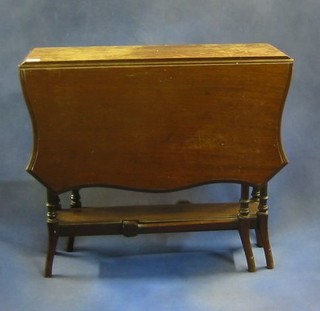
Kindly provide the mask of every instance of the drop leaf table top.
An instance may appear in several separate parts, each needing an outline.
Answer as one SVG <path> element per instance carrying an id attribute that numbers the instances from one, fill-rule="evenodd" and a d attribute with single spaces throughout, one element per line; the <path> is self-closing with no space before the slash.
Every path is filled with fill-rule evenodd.
<path id="1" fill-rule="evenodd" d="M 215 44 L 135 46 L 60 47 L 34 48 L 19 66 L 22 87 L 32 121 L 34 132 L 34 144 L 27 170 L 48 189 L 48 222 L 50 241 L 54 241 L 60 235 L 112 234 L 121 233 L 130 236 L 139 233 L 226 229 L 239 229 L 242 241 L 248 239 L 241 233 L 252 228 L 259 230 L 265 226 L 256 215 L 267 215 L 267 182 L 288 163 L 281 141 L 281 120 L 285 101 L 290 83 L 293 59 L 271 45 L 263 44 Z M 226 206 L 188 204 L 179 207 L 179 212 L 174 212 L 178 207 L 149 207 L 155 211 L 144 220 L 142 210 L 131 208 L 80 209 L 60 210 L 59 194 L 72 190 L 72 206 L 80 207 L 79 188 L 100 186 L 142 191 L 160 192 L 177 190 L 217 182 L 239 183 L 242 187 L 239 213 L 234 204 Z M 249 185 L 257 193 L 263 193 L 263 197 L 256 195 L 255 206 L 258 214 L 254 213 L 247 197 Z M 51 276 L 54 242 L 50 242 L 46 270 L 46 275 Z M 243 241 L 247 259 L 250 255 L 247 243 Z M 264 232 L 265 252 L 269 246 Z M 240 220 L 246 218 L 246 225 L 242 226 Z M 120 214 L 112 220 L 109 215 Z M 204 213 L 207 208 L 211 216 Z"/>

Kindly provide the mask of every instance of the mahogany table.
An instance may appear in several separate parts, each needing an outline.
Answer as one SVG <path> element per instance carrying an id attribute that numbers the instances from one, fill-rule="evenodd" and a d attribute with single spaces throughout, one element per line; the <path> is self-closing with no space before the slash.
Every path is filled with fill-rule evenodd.
<path id="1" fill-rule="evenodd" d="M 281 119 L 285 100 L 290 84 L 293 60 L 285 54 L 269 44 L 206 44 L 208 45 L 158 46 L 120 46 L 36 48 L 31 51 L 19 67 L 22 87 L 33 125 L 34 135 L 34 145 L 27 171 L 47 188 L 47 218 L 49 237 L 45 276 L 50 278 L 58 239 L 61 235 L 69 237 L 68 250 L 73 251 L 74 236 L 121 234 L 129 237 L 144 233 L 215 230 L 238 230 L 246 256 L 249 272 L 256 269 L 249 236 L 250 229 L 256 230 L 258 245 L 264 248 L 268 269 L 274 267 L 268 232 L 267 184 L 288 162 L 281 143 Z M 85 187 L 111 187 L 139 191 L 157 192 L 174 191 L 210 183 L 238 183 L 241 189 L 240 202 L 196 204 L 186 203 L 173 205 L 105 207 L 81 207 L 79 190 Z M 60 205 L 59 194 L 71 191 L 71 209 Z"/>

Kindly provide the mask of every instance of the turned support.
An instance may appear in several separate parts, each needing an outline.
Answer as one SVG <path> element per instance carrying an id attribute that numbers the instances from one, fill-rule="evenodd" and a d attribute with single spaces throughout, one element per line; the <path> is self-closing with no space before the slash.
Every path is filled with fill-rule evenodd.
<path id="1" fill-rule="evenodd" d="M 249 205 L 250 201 L 249 196 L 249 186 L 241 183 L 241 193 L 240 206 L 238 215 L 239 225 L 239 232 L 243 247 L 245 253 L 249 272 L 253 272 L 256 270 L 254 258 L 251 244 L 250 239 L 250 212 Z"/>
<path id="2" fill-rule="evenodd" d="M 46 262 L 45 267 L 45 277 L 52 277 L 52 268 L 54 256 L 56 252 L 56 248 L 58 240 L 58 229 L 57 214 L 57 210 L 61 209 L 59 196 L 53 192 L 47 188 L 47 215 L 48 237 L 48 246 Z"/>
<path id="3" fill-rule="evenodd" d="M 257 214 L 258 222 L 258 231 L 259 229 L 261 239 L 265 254 L 267 266 L 267 268 L 272 269 L 274 268 L 274 264 L 272 252 L 270 243 L 269 239 L 268 228 L 268 207 L 267 203 L 268 199 L 268 185 L 266 184 L 261 187 L 261 188 L 259 205 Z"/>
<path id="4" fill-rule="evenodd" d="M 81 199 L 80 194 L 78 189 L 74 189 L 71 191 L 70 202 L 70 208 L 81 208 Z M 68 241 L 66 249 L 68 252 L 72 252 L 74 248 L 74 244 L 75 238 L 74 236 L 70 236 L 68 239 Z"/>
<path id="5" fill-rule="evenodd" d="M 252 188 L 251 197 L 251 202 L 254 202 L 259 203 L 260 201 L 260 194 L 261 192 L 259 187 L 254 187 Z M 256 239 L 256 243 L 258 247 L 263 247 L 263 243 L 261 237 L 260 231 L 258 227 L 256 229 L 255 227 Z"/>
<path id="6" fill-rule="evenodd" d="M 260 188 L 258 187 L 254 187 L 252 188 L 251 197 L 251 202 L 259 202 L 260 200 Z"/>

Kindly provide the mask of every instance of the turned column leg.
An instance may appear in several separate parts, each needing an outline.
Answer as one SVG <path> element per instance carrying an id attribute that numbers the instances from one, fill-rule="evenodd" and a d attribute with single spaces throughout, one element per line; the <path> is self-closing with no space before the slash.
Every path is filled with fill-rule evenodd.
<path id="1" fill-rule="evenodd" d="M 257 214 L 258 220 L 258 225 L 260 232 L 262 242 L 265 254 L 267 267 L 268 269 L 272 269 L 274 268 L 274 264 L 272 252 L 270 243 L 269 239 L 268 228 L 268 207 L 267 203 L 268 197 L 268 191 L 267 184 L 265 184 L 261 189 L 260 197 L 260 201 Z"/>
<path id="2" fill-rule="evenodd" d="M 238 216 L 239 224 L 239 232 L 242 243 L 246 258 L 249 272 L 253 272 L 256 270 L 254 258 L 251 244 L 250 239 L 250 230 L 249 205 L 250 201 L 249 196 L 249 186 L 241 184 L 241 192 L 240 207 Z"/>
<path id="3" fill-rule="evenodd" d="M 71 198 L 70 207 L 73 208 L 81 208 L 81 203 L 80 199 L 81 199 L 79 192 L 79 190 L 75 189 L 73 191 L 72 189 L 70 200 Z M 70 236 L 68 239 L 67 248 L 65 249 L 69 252 L 72 252 L 74 248 L 74 244 L 75 238 L 74 236 Z"/>
<path id="4" fill-rule="evenodd" d="M 255 202 L 259 203 L 260 201 L 260 188 L 256 187 L 253 187 L 251 195 L 251 202 Z M 255 229 L 256 237 L 256 243 L 258 247 L 262 247 L 263 245 L 260 232 L 258 225 Z"/>
<path id="5" fill-rule="evenodd" d="M 52 269 L 53 261 L 56 250 L 58 239 L 58 233 L 57 210 L 61 209 L 59 196 L 49 190 L 47 190 L 47 215 L 48 237 L 48 246 L 46 262 L 45 267 L 45 271 L 44 273 L 45 277 L 52 277 Z"/>

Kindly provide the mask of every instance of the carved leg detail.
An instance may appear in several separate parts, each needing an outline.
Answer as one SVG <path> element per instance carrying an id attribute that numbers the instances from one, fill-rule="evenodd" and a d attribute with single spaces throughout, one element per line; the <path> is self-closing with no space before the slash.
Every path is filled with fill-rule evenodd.
<path id="1" fill-rule="evenodd" d="M 260 228 L 259 224 L 258 223 L 258 228 L 255 229 L 256 239 L 256 245 L 261 248 L 263 247 L 263 243 L 261 235 Z"/>
<path id="2" fill-rule="evenodd" d="M 259 203 L 260 201 L 260 188 L 258 187 L 253 187 L 252 189 L 251 196 L 251 200 L 249 201 Z M 260 230 L 258 224 L 256 230 L 255 228 L 256 238 L 256 243 L 258 247 L 263 247 L 263 242 L 262 242 Z"/>
<path id="3" fill-rule="evenodd" d="M 260 189 L 258 187 L 254 187 L 252 188 L 251 197 L 251 201 L 254 202 L 259 202 L 260 200 Z"/>
<path id="4" fill-rule="evenodd" d="M 75 237 L 71 237 L 71 235 L 68 239 L 66 250 L 68 252 L 73 252 L 74 248 L 74 245 Z"/>
<path id="5" fill-rule="evenodd" d="M 269 239 L 268 228 L 268 215 L 258 215 L 259 228 L 260 228 L 262 242 L 265 254 L 266 260 L 266 264 L 268 269 L 272 269 L 274 268 L 274 264 L 272 252 L 270 243 Z"/>
<path id="6" fill-rule="evenodd" d="M 81 199 L 80 195 L 79 190 L 75 189 L 73 191 L 72 189 L 70 200 L 71 198 L 70 207 L 73 208 L 81 208 L 81 203 L 80 199 Z M 75 238 L 74 236 L 70 236 L 68 239 L 67 246 L 66 248 L 67 252 L 71 252 L 74 250 L 74 246 Z"/>
<path id="7" fill-rule="evenodd" d="M 255 262 L 251 244 L 250 239 L 250 224 L 249 219 L 241 219 L 240 217 L 239 222 L 239 232 L 242 243 L 246 258 L 249 272 L 255 272 L 256 270 Z"/>
<path id="8" fill-rule="evenodd" d="M 52 275 L 52 268 L 54 256 L 56 252 L 56 250 L 58 239 L 58 235 L 56 225 L 55 223 L 48 223 L 48 232 L 49 236 L 48 243 L 48 248 L 46 261 L 45 268 L 45 277 L 51 277 Z"/>
<path id="9" fill-rule="evenodd" d="M 240 206 L 238 218 L 239 224 L 239 232 L 243 247 L 245 253 L 249 272 L 253 272 L 256 271 L 255 263 L 251 244 L 250 239 L 250 224 L 249 211 L 250 213 L 249 206 L 250 201 L 249 198 L 249 186 L 245 185 L 241 185 L 241 193 Z"/>
<path id="10" fill-rule="evenodd" d="M 48 248 L 44 274 L 46 278 L 52 276 L 52 266 L 54 257 L 56 250 L 58 239 L 59 234 L 58 229 L 57 210 L 60 210 L 61 208 L 59 196 L 55 193 L 47 189 L 47 214 L 48 236 Z"/>
<path id="11" fill-rule="evenodd" d="M 268 228 L 268 210 L 267 199 L 268 201 L 267 185 L 265 185 L 261 190 L 261 196 L 259 206 L 259 210 L 257 214 L 258 218 L 258 226 L 260 233 L 263 246 L 265 254 L 267 267 L 268 269 L 272 269 L 274 268 L 274 264 L 272 252 L 270 243 L 269 239 Z"/>

